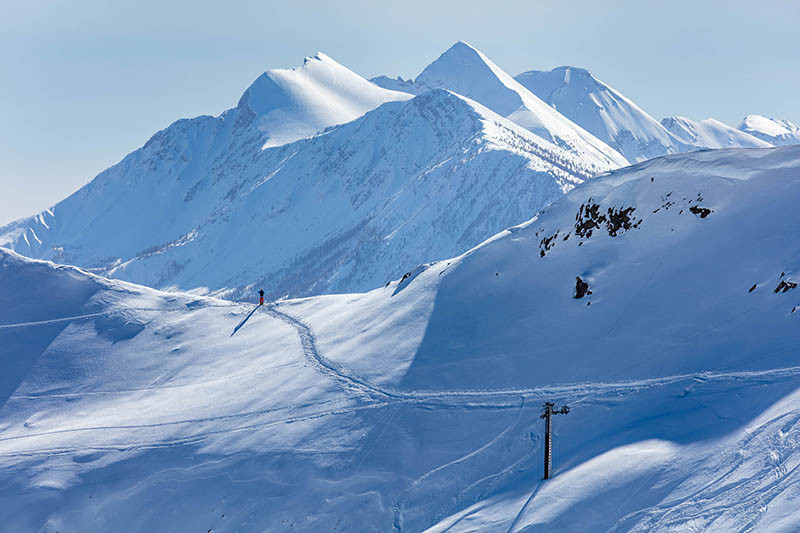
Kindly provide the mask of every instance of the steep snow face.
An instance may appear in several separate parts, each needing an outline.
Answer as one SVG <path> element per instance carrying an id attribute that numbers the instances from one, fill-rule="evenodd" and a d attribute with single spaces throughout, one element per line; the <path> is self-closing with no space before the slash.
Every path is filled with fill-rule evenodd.
<path id="1" fill-rule="evenodd" d="M 534 133 L 593 163 L 599 171 L 627 165 L 628 161 L 618 152 L 549 106 L 511 77 L 482 53 L 464 42 L 458 42 L 425 68 L 414 82 L 425 86 L 446 88 L 475 100 L 501 115 L 506 117 Z"/>
<path id="2" fill-rule="evenodd" d="M 262 150 L 253 129 L 240 125 L 244 113 L 239 108 L 216 119 L 208 117 L 178 122 L 51 210 L 4 228 L 0 240 L 23 254 L 91 268 L 106 275 L 151 286 L 206 290 L 232 297 L 262 287 L 273 297 L 367 290 L 382 285 L 423 261 L 456 255 L 507 226 L 523 220 L 593 174 L 597 168 L 473 102 L 443 90 L 434 90 L 406 102 L 388 103 L 353 122 L 330 129 L 313 138 Z"/>
<path id="3" fill-rule="evenodd" d="M 663 155 L 688 151 L 690 147 L 674 136 L 653 118 L 624 95 L 596 78 L 585 69 L 563 66 L 549 71 L 528 71 L 515 76 L 515 80 L 572 121 L 622 154 L 632 163 Z"/>
<path id="4" fill-rule="evenodd" d="M 768 118 L 760 115 L 747 115 L 739 126 L 740 130 L 751 135 L 777 146 L 800 144 L 800 128 L 788 120 Z"/>
<path id="5" fill-rule="evenodd" d="M 404 92 L 416 95 L 431 89 L 424 84 L 422 83 L 416 83 L 413 79 L 405 80 L 401 77 L 391 78 L 384 75 L 369 79 L 371 82 L 385 89 Z"/>
<path id="6" fill-rule="evenodd" d="M 800 402 L 797 355 L 800 344 L 800 215 L 795 204 L 800 191 L 800 146 L 758 150 L 716 150 L 660 158 L 589 180 L 524 224 L 506 230 L 459 257 L 411 269 L 408 276 L 365 294 L 333 295 L 254 306 L 151 290 L 0 251 L 0 505 L 0 521 L 10 530 L 202 530 L 553 531 L 795 531 L 800 525 L 795 487 L 800 483 Z M 554 478 L 542 483 L 542 401 L 572 407 L 554 419 Z M 576 276 L 589 286 L 576 300 Z"/>
<path id="7" fill-rule="evenodd" d="M 322 53 L 318 53 L 314 56 L 306 59 L 302 67 L 294 69 L 276 69 L 265 72 L 247 89 L 240 100 L 238 107 L 245 108 L 254 114 L 256 127 L 264 136 L 264 147 L 277 146 L 310 136 L 326 127 L 349 122 L 385 102 L 406 100 L 411 97 L 406 94 L 379 88 Z"/>
<path id="8" fill-rule="evenodd" d="M 731 127 L 721 122 L 711 118 L 699 121 L 692 120 L 684 117 L 669 117 L 662 120 L 662 125 L 682 141 L 690 145 L 703 148 L 729 148 L 733 147 L 752 148 L 760 148 L 773 147 L 770 143 Z"/>

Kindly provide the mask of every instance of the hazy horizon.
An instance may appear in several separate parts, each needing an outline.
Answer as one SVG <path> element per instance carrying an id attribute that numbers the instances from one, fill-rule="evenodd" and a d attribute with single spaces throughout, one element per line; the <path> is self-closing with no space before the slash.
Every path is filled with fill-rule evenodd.
<path id="1" fill-rule="evenodd" d="M 7 51 L 1 59 L 0 100 L 4 113 L 0 159 L 0 224 L 33 214 L 59 201 L 148 140 L 151 135 L 179 118 L 219 113 L 235 105 L 242 92 L 264 69 L 299 67 L 305 57 L 321 51 L 366 78 L 382 75 L 412 78 L 452 44 L 461 39 L 477 47 L 510 74 L 569 65 L 584 68 L 623 93 L 657 119 L 678 114 L 694 119 L 715 118 L 735 127 L 746 114 L 759 114 L 800 122 L 800 105 L 795 96 L 800 71 L 794 36 L 800 7 L 786 0 L 758 6 L 743 2 L 707 2 L 700 5 L 686 1 L 659 4 L 574 2 L 569 4 L 513 1 L 490 7 L 476 2 L 408 2 L 398 6 L 356 2 L 299 6 L 270 2 L 175 2 L 165 5 L 152 1 L 112 7 L 96 0 L 75 4 L 50 0 L 32 5 L 12 4 L 0 26 L 0 42 Z"/>

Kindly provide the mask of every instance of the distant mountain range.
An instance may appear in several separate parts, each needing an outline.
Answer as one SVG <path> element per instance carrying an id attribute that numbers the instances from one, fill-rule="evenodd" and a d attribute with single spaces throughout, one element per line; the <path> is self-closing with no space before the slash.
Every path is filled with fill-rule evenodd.
<path id="1" fill-rule="evenodd" d="M 306 59 L 302 67 L 267 71 L 252 83 L 235 106 L 217 117 L 205 116 L 177 121 L 72 195 L 46 211 L 0 228 L 0 244 L 30 257 L 50 259 L 91 269 L 96 273 L 164 289 L 182 289 L 237 299 L 263 286 L 270 298 L 368 290 L 400 276 L 419 263 L 456 255 L 510 225 L 518 223 L 591 177 L 655 156 L 704 148 L 769 146 L 793 141 L 798 129 L 790 123 L 750 116 L 739 131 L 712 120 L 667 119 L 660 124 L 623 95 L 581 69 L 564 66 L 549 72 L 529 71 L 514 78 L 468 43 L 457 42 L 412 80 L 382 76 L 368 81 L 322 53 Z"/>

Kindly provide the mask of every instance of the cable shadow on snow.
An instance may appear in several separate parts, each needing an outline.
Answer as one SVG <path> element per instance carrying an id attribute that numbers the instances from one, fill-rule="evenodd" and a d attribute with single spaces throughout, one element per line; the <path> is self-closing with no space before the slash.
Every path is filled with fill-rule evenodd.
<path id="1" fill-rule="evenodd" d="M 230 336 L 231 337 L 237 333 L 239 329 L 243 327 L 245 324 L 260 306 L 256 305 L 246 316 L 234 329 Z"/>

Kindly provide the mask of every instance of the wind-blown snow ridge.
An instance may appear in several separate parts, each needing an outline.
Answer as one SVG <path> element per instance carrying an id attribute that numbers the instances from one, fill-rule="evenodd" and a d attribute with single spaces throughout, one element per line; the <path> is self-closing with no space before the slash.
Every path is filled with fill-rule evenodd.
<path id="1" fill-rule="evenodd" d="M 410 97 L 404 93 L 379 88 L 319 51 L 315 56 L 306 58 L 302 67 L 291 69 L 279 69 L 269 70 L 256 79 L 243 95 L 237 107 L 251 111 L 256 117 L 256 126 L 265 136 L 264 148 L 289 143 L 311 135 L 327 127 L 348 122 L 386 102 L 406 100 Z"/>

